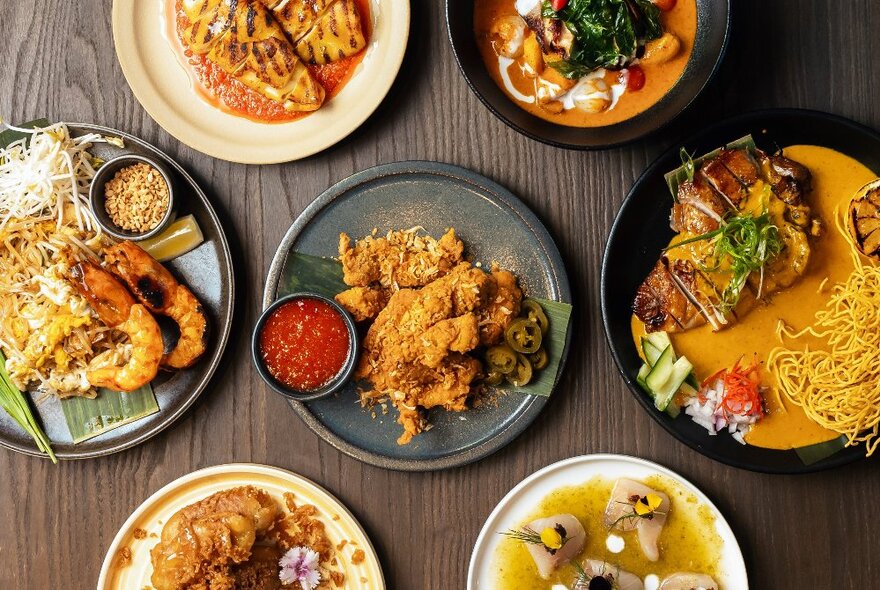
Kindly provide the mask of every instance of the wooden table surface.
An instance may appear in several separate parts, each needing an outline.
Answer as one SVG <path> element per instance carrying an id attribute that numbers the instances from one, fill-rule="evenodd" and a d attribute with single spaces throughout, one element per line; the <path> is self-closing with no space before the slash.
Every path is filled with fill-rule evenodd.
<path id="1" fill-rule="evenodd" d="M 130 132 L 169 152 L 202 183 L 222 217 L 238 264 L 239 303 L 227 366 L 181 421 L 144 445 L 109 457 L 57 465 L 0 449 L 0 589 L 94 588 L 107 546 L 130 512 L 159 487 L 192 470 L 225 462 L 259 462 L 293 470 L 324 485 L 341 498 L 363 522 L 378 550 L 390 589 L 464 589 L 471 548 L 487 514 L 511 487 L 535 470 L 565 457 L 598 452 L 626 453 L 656 461 L 690 478 L 718 504 L 740 539 L 754 589 L 873 588 L 880 576 L 874 545 L 880 533 L 880 471 L 871 460 L 822 474 L 789 477 L 752 474 L 715 463 L 674 440 L 642 410 L 618 376 L 604 340 L 599 309 L 599 268 L 606 237 L 616 211 L 632 182 L 660 151 L 709 122 L 755 108 L 802 107 L 830 111 L 880 129 L 880 71 L 874 59 L 880 52 L 880 3 L 875 0 L 736 0 L 732 40 L 720 74 L 693 107 L 663 132 L 626 148 L 590 153 L 559 150 L 521 137 L 492 116 L 468 89 L 457 68 L 447 41 L 442 0 L 413 0 L 410 41 L 402 72 L 386 101 L 358 132 L 332 149 L 304 161 L 263 167 L 225 163 L 188 149 L 160 128 L 135 101 L 116 60 L 111 33 L 109 0 L 4 2 L 0 18 L 4 52 L 0 65 L 0 115 L 15 122 L 41 117 L 98 123 Z M 316 195 L 338 180 L 375 164 L 408 159 L 438 160 L 465 166 L 495 179 L 522 197 L 548 226 L 567 262 L 577 308 L 572 353 L 559 388 L 535 424 L 507 448 L 471 466 L 437 473 L 398 473 L 367 466 L 338 452 L 309 431 L 279 396 L 268 392 L 250 365 L 247 344 L 272 254 L 290 223 Z"/>

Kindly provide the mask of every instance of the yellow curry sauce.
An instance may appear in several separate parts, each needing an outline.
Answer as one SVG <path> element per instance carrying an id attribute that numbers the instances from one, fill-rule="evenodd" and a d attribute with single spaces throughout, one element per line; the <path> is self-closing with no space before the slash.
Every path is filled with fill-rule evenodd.
<path id="1" fill-rule="evenodd" d="M 660 558 L 656 563 L 648 561 L 640 550 L 635 531 L 624 533 L 613 531 L 625 539 L 625 549 L 619 554 L 610 553 L 605 545 L 609 532 L 602 520 L 615 480 L 596 477 L 580 485 L 560 488 L 548 495 L 521 524 L 556 514 L 569 513 L 578 518 L 586 532 L 586 544 L 577 561 L 588 559 L 604 560 L 642 578 L 652 573 L 662 578 L 677 571 L 691 571 L 709 574 L 717 580 L 720 576 L 718 569 L 721 558 L 722 541 L 716 530 L 715 517 L 707 506 L 700 504 L 695 496 L 676 482 L 661 476 L 652 476 L 642 481 L 647 485 L 670 496 L 671 508 L 659 540 Z M 559 569 L 551 579 L 545 580 L 540 577 L 526 546 L 519 541 L 504 536 L 493 557 L 493 568 L 497 573 L 494 588 L 498 590 L 526 590 L 549 589 L 556 583 L 571 587 L 577 575 L 575 568 L 569 564 Z"/>
<path id="2" fill-rule="evenodd" d="M 496 83 L 515 104 L 532 114 L 554 123 L 575 127 L 597 127 L 610 125 L 632 118 L 657 103 L 675 84 L 681 76 L 693 50 L 697 24 L 697 9 L 695 0 L 678 0 L 672 9 L 661 13 L 661 20 L 664 30 L 677 36 L 681 43 L 680 51 L 671 59 L 663 63 L 643 62 L 639 64 L 645 75 L 645 85 L 639 91 L 625 91 L 613 107 L 598 113 L 589 113 L 574 107 L 556 114 L 543 109 L 536 101 L 529 103 L 515 97 L 505 85 L 499 59 L 493 48 L 490 33 L 493 22 L 500 17 L 517 15 L 515 0 L 476 0 L 474 18 L 476 39 L 484 62 L 491 76 Z M 536 80 L 525 75 L 521 60 L 514 61 L 507 70 L 511 84 L 518 93 L 533 98 L 536 93 Z M 607 70 L 605 80 L 609 87 L 617 83 L 620 72 Z"/>
<path id="3" fill-rule="evenodd" d="M 750 362 L 752 354 L 756 355 L 761 364 L 761 382 L 770 388 L 765 397 L 768 414 L 755 425 L 745 437 L 749 444 L 772 449 L 791 449 L 834 439 L 840 434 L 821 427 L 808 418 L 801 408 L 779 398 L 774 377 L 762 368 L 771 350 L 780 344 L 775 332 L 780 319 L 798 331 L 812 323 L 816 312 L 826 304 L 828 291 L 834 283 L 845 280 L 852 270 L 850 247 L 835 226 L 835 207 L 846 207 L 857 190 L 878 176 L 856 160 L 830 149 L 816 146 L 798 145 L 785 148 L 784 155 L 808 167 L 812 173 L 813 191 L 805 198 L 815 216 L 823 221 L 824 231 L 820 238 L 811 240 L 810 258 L 805 275 L 792 286 L 771 296 L 768 302 L 755 304 L 738 322 L 720 332 L 713 332 L 708 324 L 685 332 L 670 335 L 677 354 L 688 358 L 693 364 L 698 379 L 702 380 L 720 369 L 732 366 L 741 356 Z M 633 315 L 632 326 L 634 341 L 638 344 L 644 332 L 644 325 Z"/>

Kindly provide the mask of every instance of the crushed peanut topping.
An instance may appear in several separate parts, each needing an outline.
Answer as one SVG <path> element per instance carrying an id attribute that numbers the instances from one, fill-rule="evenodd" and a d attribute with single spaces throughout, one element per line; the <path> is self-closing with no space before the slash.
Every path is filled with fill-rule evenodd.
<path id="1" fill-rule="evenodd" d="M 164 178 L 156 168 L 145 163 L 137 163 L 120 169 L 105 186 L 105 209 L 113 223 L 123 230 L 142 233 L 156 228 L 161 222 L 169 207 L 169 188 Z"/>

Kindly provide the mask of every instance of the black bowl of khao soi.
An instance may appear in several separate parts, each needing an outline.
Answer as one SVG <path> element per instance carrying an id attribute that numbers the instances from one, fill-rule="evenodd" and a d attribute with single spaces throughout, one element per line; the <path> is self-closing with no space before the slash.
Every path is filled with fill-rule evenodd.
<path id="1" fill-rule="evenodd" d="M 358 336 L 354 322 L 350 315 L 332 299 L 310 293 L 295 293 L 277 300 L 264 311 L 255 327 L 252 340 L 252 357 L 257 370 L 269 386 L 280 394 L 297 401 L 310 401 L 327 397 L 340 390 L 350 380 L 357 358 Z"/>
<path id="2" fill-rule="evenodd" d="M 454 52 L 469 86 L 493 113 L 518 132 L 543 142 L 567 148 L 584 149 L 607 147 L 632 141 L 660 128 L 687 107 L 711 78 L 723 54 L 728 32 L 729 0 L 447 0 L 447 19 Z"/>

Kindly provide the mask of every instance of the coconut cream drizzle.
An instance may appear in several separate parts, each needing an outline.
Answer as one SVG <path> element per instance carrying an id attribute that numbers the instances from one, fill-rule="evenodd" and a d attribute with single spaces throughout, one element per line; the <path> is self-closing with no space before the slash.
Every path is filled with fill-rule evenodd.
<path id="1" fill-rule="evenodd" d="M 624 550 L 625 546 L 625 541 L 622 537 L 615 534 L 609 534 L 606 540 L 606 547 L 609 552 L 616 554 L 620 553 Z"/>
<path id="2" fill-rule="evenodd" d="M 535 102 L 535 97 L 523 94 L 517 90 L 510 79 L 509 70 L 510 66 L 514 63 L 513 59 L 502 56 L 498 56 L 500 74 L 505 87 L 512 97 L 522 102 L 530 104 Z"/>

